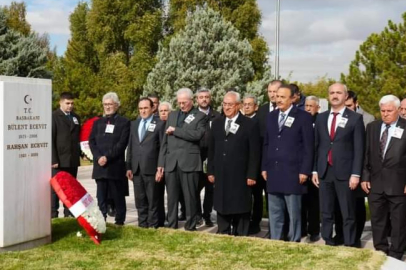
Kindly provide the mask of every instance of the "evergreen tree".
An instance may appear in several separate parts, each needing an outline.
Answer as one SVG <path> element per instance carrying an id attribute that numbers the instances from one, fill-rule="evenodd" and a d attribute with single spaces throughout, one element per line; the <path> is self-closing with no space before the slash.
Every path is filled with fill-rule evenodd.
<path id="1" fill-rule="evenodd" d="M 5 12 L 6 18 L 7 18 L 6 23 L 10 29 L 11 29 L 22 34 L 22 35 L 27 36 L 31 33 L 31 28 L 30 24 L 26 21 L 26 5 L 24 2 L 18 3 L 13 1 L 9 6 L 6 6 L 2 7 L 4 14 Z"/>
<path id="2" fill-rule="evenodd" d="M 245 39 L 241 41 L 239 32 L 230 22 L 226 22 L 219 13 L 209 8 L 198 8 L 194 13 L 190 14 L 186 20 L 186 25 L 183 30 L 173 37 L 170 42 L 168 47 L 161 47 L 158 56 L 158 62 L 154 68 L 148 76 L 144 94 L 155 91 L 161 92 L 163 100 L 174 101 L 176 91 L 182 87 L 188 87 L 194 90 L 202 86 L 206 87 L 212 90 L 212 100 L 215 106 L 220 104 L 227 89 L 234 87 L 238 88 L 240 92 L 244 92 L 246 83 L 252 78 L 253 71 L 251 62 L 249 58 L 252 51 L 251 44 Z"/>
<path id="3" fill-rule="evenodd" d="M 3 9 L 0 9 L 0 74 L 8 76 L 33 77 L 38 78 L 50 78 L 51 74 L 46 68 L 47 58 L 47 50 L 40 45 L 39 42 L 38 35 L 34 33 L 25 36 L 11 29 L 7 24 L 8 18 Z"/>
<path id="4" fill-rule="evenodd" d="M 268 84 L 273 80 L 273 76 L 271 74 L 271 68 L 268 64 L 265 69 L 264 75 L 262 79 L 253 81 L 248 83 L 247 86 L 247 93 L 251 94 L 257 97 L 258 104 L 260 105 L 265 103 L 269 101 L 268 99 L 267 90 Z"/>
<path id="5" fill-rule="evenodd" d="M 170 38 L 185 27 L 187 14 L 193 12 L 197 6 L 207 6 L 221 13 L 221 14 L 226 20 L 230 22 L 239 30 L 241 39 L 247 39 L 250 43 L 253 49 L 250 55 L 250 59 L 253 65 L 255 75 L 253 79 L 262 79 L 265 71 L 268 51 L 267 45 L 263 37 L 258 34 L 261 18 L 261 14 L 257 5 L 256 0 L 226 0 L 222 1 L 214 0 L 169 0 L 169 10 L 168 19 L 166 23 L 166 29 Z"/>
<path id="6" fill-rule="evenodd" d="M 157 0 L 93 0 L 90 6 L 85 2 L 79 3 L 75 10 L 70 17 L 71 40 L 69 42 L 65 56 L 61 61 L 55 75 L 57 82 L 54 86 L 57 92 L 72 91 L 78 98 L 76 110 L 84 119 L 95 116 L 102 113 L 101 98 L 106 92 L 113 91 L 117 92 L 121 100 L 121 113 L 133 119 L 136 114 L 136 106 L 148 73 L 155 64 L 155 56 L 158 49 L 158 42 L 161 38 L 162 20 L 161 1 Z"/>
<path id="7" fill-rule="evenodd" d="M 378 116 L 379 109 L 378 102 L 381 97 L 388 94 L 393 94 L 402 97 L 406 97 L 406 12 L 403 15 L 403 22 L 397 25 L 391 21 L 388 22 L 388 26 L 379 34 L 375 33 L 371 34 L 356 53 L 355 59 L 351 62 L 348 75 L 341 74 L 341 79 L 352 90 L 358 94 L 360 102 L 363 108 L 372 113 Z"/>

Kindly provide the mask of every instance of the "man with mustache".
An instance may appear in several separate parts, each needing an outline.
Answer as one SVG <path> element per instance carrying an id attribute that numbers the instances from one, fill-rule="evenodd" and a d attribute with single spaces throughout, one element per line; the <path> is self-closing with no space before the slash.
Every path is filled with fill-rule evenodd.
<path id="1" fill-rule="evenodd" d="M 362 171 L 365 135 L 365 131 L 362 116 L 350 110 L 345 107 L 345 101 L 348 95 L 347 87 L 343 84 L 339 83 L 333 83 L 328 90 L 328 98 L 331 106 L 331 110 L 321 113 L 318 117 L 315 124 L 315 157 L 312 180 L 315 185 L 320 188 L 320 193 L 322 221 L 322 236 L 327 245 L 335 245 L 332 235 L 335 218 L 334 214 L 336 197 L 338 199 L 343 219 L 344 246 L 355 246 L 356 230 L 355 215 L 356 203 L 355 190 L 359 183 Z"/>

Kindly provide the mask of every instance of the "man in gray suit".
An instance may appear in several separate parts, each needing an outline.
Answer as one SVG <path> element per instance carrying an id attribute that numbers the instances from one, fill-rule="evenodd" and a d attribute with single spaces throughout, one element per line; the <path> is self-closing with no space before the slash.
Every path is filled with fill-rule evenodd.
<path id="1" fill-rule="evenodd" d="M 180 88 L 177 93 L 177 102 L 180 109 L 169 114 L 165 129 L 165 133 L 160 151 L 158 164 L 157 179 L 163 176 L 164 171 L 168 196 L 168 222 L 169 227 L 177 229 L 178 225 L 178 206 L 180 187 L 184 195 L 186 207 L 186 219 L 185 230 L 196 230 L 197 201 L 199 174 L 202 170 L 202 164 L 200 152 L 200 142 L 206 130 L 207 118 L 205 114 L 193 107 L 193 92 L 187 88 Z"/>
<path id="2" fill-rule="evenodd" d="M 348 96 L 345 102 L 345 106 L 353 111 L 354 111 L 362 115 L 364 124 L 366 128 L 367 125 L 375 120 L 374 116 L 363 110 L 359 104 L 356 93 L 350 90 L 348 92 Z"/>
<path id="3" fill-rule="evenodd" d="M 134 188 L 135 202 L 138 213 L 138 223 L 139 227 L 150 228 L 158 228 L 158 185 L 155 181 L 159 182 L 161 178 L 155 179 L 157 167 L 159 151 L 163 135 L 164 123 L 158 117 L 154 117 L 153 112 L 154 103 L 148 98 L 141 98 L 138 105 L 140 117 L 131 123 L 130 136 L 128 144 L 126 161 L 127 171 L 126 175 L 128 179 L 133 181 Z"/>

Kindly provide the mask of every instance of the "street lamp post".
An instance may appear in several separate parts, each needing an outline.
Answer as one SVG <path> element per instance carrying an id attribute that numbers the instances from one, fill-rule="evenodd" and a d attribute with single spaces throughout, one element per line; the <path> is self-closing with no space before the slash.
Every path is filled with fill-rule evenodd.
<path id="1" fill-rule="evenodd" d="M 276 0 L 276 30 L 275 39 L 276 43 L 275 60 L 275 74 L 274 72 L 275 79 L 279 79 L 279 45 L 280 27 L 280 0 Z"/>

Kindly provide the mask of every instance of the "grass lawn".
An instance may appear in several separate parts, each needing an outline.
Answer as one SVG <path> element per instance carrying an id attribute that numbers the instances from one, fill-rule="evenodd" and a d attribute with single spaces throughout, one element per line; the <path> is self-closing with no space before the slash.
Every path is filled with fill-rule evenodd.
<path id="1" fill-rule="evenodd" d="M 90 240 L 74 219 L 55 219 L 52 226 L 54 243 L 34 249 L 20 252 L 9 252 L 0 254 L 0 269 L 147 269 L 326 269 L 330 270 L 345 269 L 379 269 L 386 258 L 385 254 L 366 249 L 357 249 L 341 247 L 332 247 L 316 245 L 288 243 L 263 239 L 222 236 L 205 233 L 187 232 L 164 229 L 155 230 L 151 229 L 141 229 L 133 226 L 117 227 L 109 225 L 101 245 L 97 246 Z M 82 231 L 83 237 L 75 236 L 78 231 Z"/>

